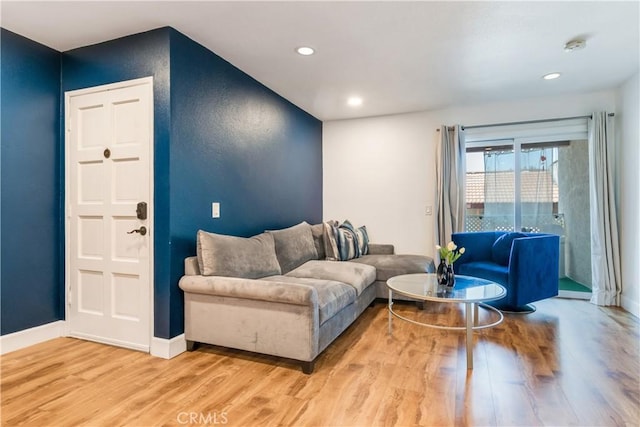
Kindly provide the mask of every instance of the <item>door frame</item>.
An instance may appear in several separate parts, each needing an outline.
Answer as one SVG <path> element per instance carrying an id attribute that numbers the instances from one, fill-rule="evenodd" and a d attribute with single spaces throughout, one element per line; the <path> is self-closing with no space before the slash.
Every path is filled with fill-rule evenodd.
<path id="1" fill-rule="evenodd" d="M 69 91 L 65 91 L 64 154 L 64 188 L 65 192 L 64 203 L 65 219 L 64 223 L 65 247 L 65 271 L 64 275 L 65 293 L 65 317 L 64 336 L 69 336 L 70 332 L 69 312 L 71 303 L 70 296 L 71 287 L 70 274 L 71 233 L 70 226 L 71 216 L 69 195 L 71 194 L 70 187 L 70 162 L 68 145 L 70 141 L 70 101 L 72 97 L 136 86 L 147 86 L 147 95 L 150 101 L 149 128 L 149 136 L 150 140 L 148 145 L 149 165 L 148 169 L 149 177 L 148 226 L 151 231 L 148 235 L 149 241 L 149 314 L 149 343 L 146 348 L 132 347 L 132 349 L 144 351 L 150 353 L 154 335 L 154 271 L 155 259 L 154 236 L 154 214 L 155 210 L 154 195 L 154 149 L 155 145 L 154 124 L 153 76 L 146 77 Z M 110 344 L 107 339 L 105 343 Z"/>

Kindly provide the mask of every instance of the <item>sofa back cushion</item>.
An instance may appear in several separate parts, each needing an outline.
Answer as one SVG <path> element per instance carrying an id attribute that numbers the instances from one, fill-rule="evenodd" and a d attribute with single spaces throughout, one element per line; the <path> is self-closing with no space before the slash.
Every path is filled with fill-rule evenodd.
<path id="1" fill-rule="evenodd" d="M 198 262 L 201 274 L 207 276 L 220 276 L 252 279 L 281 274 L 281 269 L 276 256 L 274 238 L 270 233 L 264 233 L 248 238 L 224 235 L 199 230 L 197 234 L 197 252 Z"/>
<path id="2" fill-rule="evenodd" d="M 283 275 L 310 260 L 317 260 L 318 256 L 313 237 L 311 225 L 306 222 L 301 223 L 285 229 L 280 230 L 268 231 L 274 238 L 276 255 Z"/>
<path id="3" fill-rule="evenodd" d="M 527 237 L 527 235 L 523 233 L 515 232 L 510 232 L 502 235 L 496 239 L 492 247 L 492 261 L 500 265 L 507 266 L 509 263 L 510 255 L 513 242 L 514 239 L 519 238 Z"/>

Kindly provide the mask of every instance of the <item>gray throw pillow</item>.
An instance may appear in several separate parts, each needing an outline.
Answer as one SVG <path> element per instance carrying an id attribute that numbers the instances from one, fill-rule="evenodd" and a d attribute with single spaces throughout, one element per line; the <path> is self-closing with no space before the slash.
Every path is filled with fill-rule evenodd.
<path id="1" fill-rule="evenodd" d="M 324 231 L 324 223 L 320 223 L 311 226 L 312 236 L 313 236 L 314 244 L 317 254 L 317 260 L 321 260 L 325 259 L 325 255 L 324 238 L 323 239 Z"/>
<path id="2" fill-rule="evenodd" d="M 282 273 L 285 274 L 310 260 L 314 260 L 318 259 L 318 255 L 314 243 L 311 227 L 307 222 L 303 222 L 294 226 L 285 229 L 269 231 L 267 233 L 273 236 L 275 243 L 275 251 Z"/>
<path id="3" fill-rule="evenodd" d="M 215 276 L 236 277 L 252 279 L 281 274 L 281 270 L 276 255 L 273 236 L 268 233 L 264 233 L 248 238 L 209 233 L 199 229 L 197 236 L 197 255 L 201 274 L 207 276 Z"/>

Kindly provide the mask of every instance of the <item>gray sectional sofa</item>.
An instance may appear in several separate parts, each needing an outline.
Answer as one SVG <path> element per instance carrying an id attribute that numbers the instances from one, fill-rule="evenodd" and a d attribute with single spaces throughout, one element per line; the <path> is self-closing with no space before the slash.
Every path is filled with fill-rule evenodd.
<path id="1" fill-rule="evenodd" d="M 198 256 L 185 259 L 185 274 L 178 284 L 184 292 L 185 306 L 185 334 L 188 350 L 193 350 L 197 343 L 204 343 L 261 353 L 301 361 L 303 372 L 312 373 L 317 356 L 352 323 L 377 298 L 385 298 L 387 294 L 385 283 L 388 278 L 400 274 L 434 271 L 433 259 L 417 255 L 395 255 L 393 245 L 377 245 L 362 241 L 367 239 L 366 230 L 351 244 L 361 244 L 356 256 L 344 261 L 330 260 L 338 256 L 329 223 L 310 225 L 305 222 L 286 229 L 270 231 L 248 238 L 229 236 L 199 231 L 197 238 Z"/>

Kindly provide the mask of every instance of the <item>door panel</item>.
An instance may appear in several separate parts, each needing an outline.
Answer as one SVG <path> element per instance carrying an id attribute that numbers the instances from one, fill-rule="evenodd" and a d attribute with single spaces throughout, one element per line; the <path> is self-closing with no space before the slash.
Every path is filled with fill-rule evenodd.
<path id="1" fill-rule="evenodd" d="M 144 225 L 150 231 L 152 216 L 151 211 L 145 220 L 137 219 L 136 210 L 138 202 L 146 202 L 152 211 L 152 91 L 150 78 L 137 84 L 123 83 L 120 87 L 98 88 L 67 93 L 67 171 L 68 267 L 68 313 L 69 335 L 122 346 L 148 351 L 151 337 L 152 254 L 152 234 L 130 233 Z"/>

